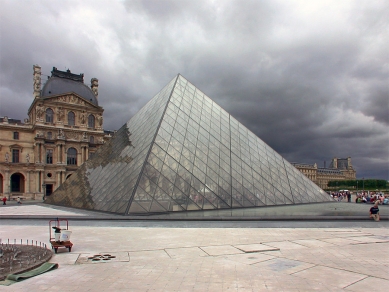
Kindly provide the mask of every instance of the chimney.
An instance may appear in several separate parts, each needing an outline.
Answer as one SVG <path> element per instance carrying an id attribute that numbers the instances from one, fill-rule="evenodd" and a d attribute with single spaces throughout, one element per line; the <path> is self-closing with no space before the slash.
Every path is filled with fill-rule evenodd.
<path id="1" fill-rule="evenodd" d="M 333 160 L 333 167 L 334 169 L 338 169 L 338 162 L 337 164 L 338 160 L 338 159 L 334 157 Z"/>

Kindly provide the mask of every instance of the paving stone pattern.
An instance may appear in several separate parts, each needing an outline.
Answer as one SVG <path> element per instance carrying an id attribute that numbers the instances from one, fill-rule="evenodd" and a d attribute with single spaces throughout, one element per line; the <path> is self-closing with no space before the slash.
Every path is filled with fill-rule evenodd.
<path id="1" fill-rule="evenodd" d="M 389 286 L 389 255 L 389 229 L 385 227 L 376 227 L 373 223 L 371 228 L 160 228 L 126 227 L 70 226 L 72 231 L 71 240 L 74 245 L 70 253 L 65 249 L 59 251 L 49 261 L 60 264 L 58 269 L 7 287 L 0 285 L 0 291 L 205 291 L 386 291 Z M 44 226 L 35 226 L 32 221 L 31 225 L 1 224 L 0 238 L 20 238 L 21 233 L 24 237 L 48 243 L 48 228 Z M 97 255 L 109 255 L 116 257 L 111 260 L 92 262 L 87 259 Z"/>

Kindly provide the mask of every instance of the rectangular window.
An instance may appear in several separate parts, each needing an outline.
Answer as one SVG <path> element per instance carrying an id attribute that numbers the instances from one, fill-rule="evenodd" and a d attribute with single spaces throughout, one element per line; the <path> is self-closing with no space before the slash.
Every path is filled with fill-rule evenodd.
<path id="1" fill-rule="evenodd" d="M 15 163 L 19 163 L 19 149 L 12 149 L 12 162 Z"/>
<path id="2" fill-rule="evenodd" d="M 46 153 L 46 163 L 49 164 L 53 164 L 53 151 L 52 149 L 48 149 Z"/>
<path id="3" fill-rule="evenodd" d="M 19 140 L 19 132 L 13 132 L 13 139 L 15 140 Z"/>

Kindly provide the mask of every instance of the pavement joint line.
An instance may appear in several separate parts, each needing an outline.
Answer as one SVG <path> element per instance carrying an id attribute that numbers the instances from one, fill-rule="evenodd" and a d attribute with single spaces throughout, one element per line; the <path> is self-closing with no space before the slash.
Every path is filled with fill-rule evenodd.
<path id="1" fill-rule="evenodd" d="M 163 249 L 164 251 L 170 259 L 173 259 L 170 255 L 166 250 L 167 249 Z"/>
<path id="2" fill-rule="evenodd" d="M 292 241 L 294 240 L 290 241 L 288 239 L 289 242 L 300 245 L 301 246 L 308 248 L 310 248 L 310 247 L 297 242 Z M 298 240 L 306 240 L 304 239 L 295 239 Z M 308 240 L 313 240 L 309 238 Z"/>
<path id="3" fill-rule="evenodd" d="M 303 263 L 307 264 L 311 264 L 314 266 L 308 267 L 303 269 L 289 274 L 290 275 L 294 275 L 296 273 L 311 269 L 312 268 L 319 266 L 320 265 L 305 262 Z M 286 259 L 288 259 L 287 257 Z"/>
<path id="4" fill-rule="evenodd" d="M 258 253 L 269 252 L 274 251 L 278 251 L 281 249 L 274 247 L 276 248 L 265 250 L 261 250 L 245 251 L 243 250 L 234 246 L 237 249 L 241 251 L 246 254 Z"/>
<path id="5" fill-rule="evenodd" d="M 314 239 L 317 240 L 323 243 L 329 244 L 333 246 L 338 246 L 336 244 L 330 243 L 322 240 L 327 238 L 316 238 L 318 239 Z M 338 238 L 340 237 L 335 237 Z"/>
<path id="6" fill-rule="evenodd" d="M 351 245 L 355 245 L 370 244 L 378 244 L 389 243 L 389 241 L 386 241 L 382 242 L 366 242 L 354 243 L 349 244 Z"/>
<path id="7" fill-rule="evenodd" d="M 350 284 L 346 286 L 342 287 L 342 289 L 344 289 L 359 282 L 368 278 L 372 276 L 368 276 L 367 274 L 367 276 Z"/>
<path id="8" fill-rule="evenodd" d="M 272 260 L 275 258 L 272 258 L 262 261 L 250 264 L 248 265 L 254 265 L 260 263 L 264 263 L 268 261 Z M 276 256 L 274 256 L 277 258 L 280 258 Z"/>
<path id="9" fill-rule="evenodd" d="M 208 254 L 204 249 L 203 250 L 201 246 L 197 247 L 203 251 L 203 252 L 209 256 L 210 256 L 212 255 Z M 207 246 L 202 246 L 205 247 Z"/>

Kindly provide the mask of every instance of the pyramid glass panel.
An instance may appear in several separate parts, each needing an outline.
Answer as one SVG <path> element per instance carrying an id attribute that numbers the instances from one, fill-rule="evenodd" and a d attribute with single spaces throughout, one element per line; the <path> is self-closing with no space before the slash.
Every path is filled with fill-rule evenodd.
<path id="1" fill-rule="evenodd" d="M 183 77 L 179 75 L 171 81 L 119 130 L 112 139 L 99 149 L 94 157 L 82 165 L 77 172 L 63 184 L 47 199 L 48 203 L 79 208 L 103 211 L 127 215 L 166 212 L 176 212 L 265 206 L 332 201 L 329 196 L 244 126 Z"/>

